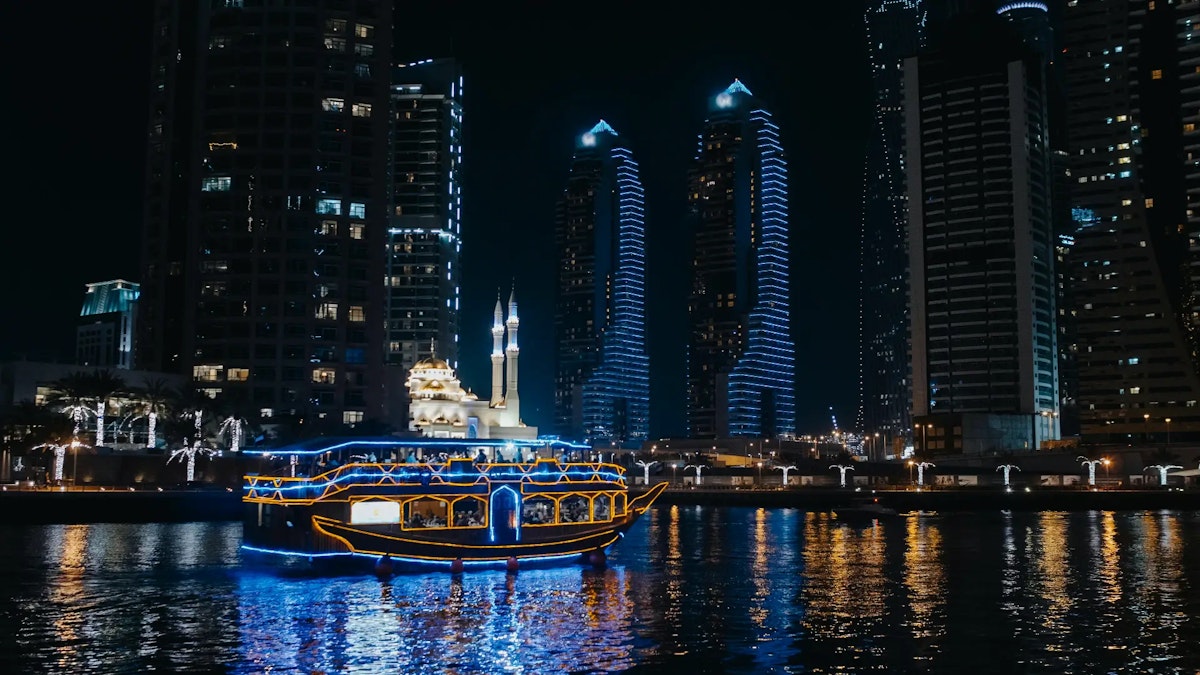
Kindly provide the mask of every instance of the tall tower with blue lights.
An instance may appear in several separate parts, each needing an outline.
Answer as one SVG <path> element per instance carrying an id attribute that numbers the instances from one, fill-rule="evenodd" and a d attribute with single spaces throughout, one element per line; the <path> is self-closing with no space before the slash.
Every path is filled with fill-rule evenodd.
<path id="1" fill-rule="evenodd" d="M 689 326 L 687 385 L 689 433 L 694 437 L 779 437 L 795 433 L 795 379 L 794 346 L 790 329 L 790 311 L 787 167 L 778 128 L 771 115 L 742 83 L 737 80 L 710 100 L 709 113 L 689 175 L 688 196 L 692 251 L 692 280 L 688 304 Z"/>
<path id="2" fill-rule="evenodd" d="M 558 434 L 575 439 L 587 439 L 598 444 L 637 442 L 647 439 L 649 414 L 649 368 L 645 336 L 645 254 L 644 195 L 637 164 L 625 142 L 610 125 L 602 120 L 578 138 L 567 185 L 557 206 L 556 223 L 557 277 L 555 315 L 556 351 L 555 418 Z"/>
<path id="3" fill-rule="evenodd" d="M 871 0 L 864 15 L 874 103 L 864 171 L 860 272 L 859 404 L 857 426 L 863 433 L 880 433 L 880 448 L 908 432 L 911 395 L 908 362 L 908 317 L 907 296 L 908 256 L 905 237 L 907 199 L 904 174 L 903 58 L 916 54 L 924 42 L 927 9 L 923 0 Z"/>

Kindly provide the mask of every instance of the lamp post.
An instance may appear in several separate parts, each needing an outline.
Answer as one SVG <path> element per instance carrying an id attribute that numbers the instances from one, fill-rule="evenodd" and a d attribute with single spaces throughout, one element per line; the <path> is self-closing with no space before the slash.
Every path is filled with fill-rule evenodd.
<path id="1" fill-rule="evenodd" d="M 1143 415 L 1144 423 L 1144 437 L 1145 443 L 1150 444 L 1149 431 L 1149 420 L 1150 416 L 1148 412 Z"/>
<path id="2" fill-rule="evenodd" d="M 913 469 L 914 463 L 911 459 L 907 463 L 910 470 L 910 484 L 912 483 L 914 479 L 913 474 Z"/>
<path id="3" fill-rule="evenodd" d="M 1164 419 L 1166 426 L 1166 433 L 1167 437 L 1166 442 L 1169 447 L 1171 441 L 1170 434 L 1170 430 L 1171 418 L 1168 417 Z"/>
<path id="4" fill-rule="evenodd" d="M 758 469 L 758 486 L 761 486 L 762 482 L 762 468 L 763 464 L 761 460 L 757 463 Z"/>

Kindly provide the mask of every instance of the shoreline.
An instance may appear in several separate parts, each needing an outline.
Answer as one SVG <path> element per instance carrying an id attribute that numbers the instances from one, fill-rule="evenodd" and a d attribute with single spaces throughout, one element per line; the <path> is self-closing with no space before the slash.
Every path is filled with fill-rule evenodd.
<path id="1" fill-rule="evenodd" d="M 994 510 L 1044 511 L 1135 510 L 1200 510 L 1200 490 L 1105 490 L 1067 489 L 1013 490 L 982 489 L 870 490 L 807 487 L 795 489 L 754 490 L 689 488 L 668 489 L 656 500 L 658 506 L 715 506 L 765 508 L 795 508 L 812 511 L 829 511 L 861 500 L 876 498 L 883 505 L 902 511 L 971 511 Z M 104 490 L 7 490 L 0 492 L 0 525 L 40 524 L 222 522 L 241 520 L 243 511 L 239 491 L 228 488 L 177 490 L 138 490 L 115 488 Z M 632 489 L 631 496 L 644 491 Z"/>

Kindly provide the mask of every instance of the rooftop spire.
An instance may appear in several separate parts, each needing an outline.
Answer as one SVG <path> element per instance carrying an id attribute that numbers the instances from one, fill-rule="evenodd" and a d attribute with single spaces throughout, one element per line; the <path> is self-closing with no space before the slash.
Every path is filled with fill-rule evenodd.
<path id="1" fill-rule="evenodd" d="M 588 132 L 592 134 L 609 133 L 614 135 L 618 135 L 616 131 L 604 120 L 600 119 L 598 123 Z"/>
<path id="2" fill-rule="evenodd" d="M 743 93 L 747 95 L 753 96 L 752 92 L 743 84 L 741 83 L 739 79 L 735 78 L 735 80 L 725 89 L 725 93 L 733 94 L 736 93 Z"/>

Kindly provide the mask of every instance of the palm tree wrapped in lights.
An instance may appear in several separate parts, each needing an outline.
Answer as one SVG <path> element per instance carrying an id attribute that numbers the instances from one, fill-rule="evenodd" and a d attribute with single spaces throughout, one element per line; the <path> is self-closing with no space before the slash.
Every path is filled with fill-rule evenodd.
<path id="1" fill-rule="evenodd" d="M 1077 461 L 1088 468 L 1088 486 L 1095 486 L 1096 482 L 1096 466 L 1103 463 L 1103 460 L 1097 459 L 1090 459 L 1082 455 L 1077 457 Z"/>
<path id="2" fill-rule="evenodd" d="M 102 371 L 94 374 L 91 378 L 91 396 L 95 405 L 96 431 L 96 446 L 101 447 L 105 441 L 105 430 L 104 425 L 106 412 L 111 399 L 120 395 L 125 392 L 125 383 L 121 378 L 108 371 Z"/>
<path id="3" fill-rule="evenodd" d="M 51 386 L 51 390 L 46 400 L 47 406 L 67 416 L 73 423 L 73 436 L 78 436 L 89 416 L 93 415 L 94 411 L 89 393 L 89 375 L 84 372 L 75 372 L 67 375 L 54 382 Z"/>
<path id="4" fill-rule="evenodd" d="M 700 485 L 702 482 L 702 469 L 705 467 L 702 465 L 693 465 L 689 464 L 684 467 L 685 471 L 690 468 L 694 468 L 696 475 L 696 485 Z"/>
<path id="5" fill-rule="evenodd" d="M 235 454 L 239 452 L 242 442 L 243 436 L 243 432 L 246 427 L 246 422 L 243 418 L 236 414 L 230 414 L 221 424 L 217 435 L 224 436 L 227 432 L 230 436 L 229 451 Z"/>
<path id="6" fill-rule="evenodd" d="M 1182 467 L 1178 465 L 1168 464 L 1159 464 L 1146 467 L 1146 470 L 1157 470 L 1159 473 L 1160 486 L 1167 487 L 1167 474 L 1169 470 L 1176 469 L 1182 469 Z"/>
<path id="7" fill-rule="evenodd" d="M 170 405 L 174 398 L 173 394 L 166 382 L 161 379 L 147 381 L 144 388 L 137 392 L 140 407 L 148 421 L 146 448 L 155 448 L 157 443 L 157 423 L 159 415 L 167 414 L 170 410 Z"/>
<path id="8" fill-rule="evenodd" d="M 1010 474 L 1013 469 L 1020 471 L 1020 467 L 1014 464 L 1002 464 L 996 467 L 996 471 L 1003 471 L 1003 484 L 1007 489 L 1010 485 Z"/>
<path id="9" fill-rule="evenodd" d="M 173 452 L 167 460 L 168 463 L 177 457 L 182 457 L 186 459 L 186 480 L 189 484 L 195 480 L 195 462 L 196 456 L 201 454 L 210 456 L 216 453 L 212 450 L 202 446 L 200 439 L 197 438 L 193 443 L 189 445 L 186 438 L 184 445 L 179 449 Z"/>
<path id="10" fill-rule="evenodd" d="M 844 488 L 846 485 L 846 472 L 854 470 L 853 466 L 841 464 L 835 464 L 828 467 L 830 469 L 837 469 L 840 473 L 840 486 Z"/>
<path id="11" fill-rule="evenodd" d="M 65 459 L 65 454 L 68 449 L 74 449 L 77 453 L 80 448 L 89 447 L 81 443 L 77 439 L 67 443 L 54 441 L 41 444 L 33 447 L 34 450 L 43 449 L 49 450 L 53 453 L 54 461 L 52 469 L 52 474 L 54 482 L 61 482 L 63 478 Z"/>
<path id="12" fill-rule="evenodd" d="M 634 463 L 643 468 L 644 478 L 644 484 L 648 486 L 649 482 L 650 470 L 652 466 L 658 463 L 656 459 L 649 462 L 639 460 Z"/>
<path id="13" fill-rule="evenodd" d="M 796 466 L 792 465 L 786 466 L 776 466 L 772 468 L 775 470 L 782 470 L 782 481 L 781 483 L 782 487 L 787 487 L 788 483 L 788 475 L 789 471 L 798 470 Z"/>
<path id="14" fill-rule="evenodd" d="M 916 464 L 918 486 L 924 486 L 924 472 L 925 468 L 936 468 L 936 464 L 927 461 L 923 461 Z"/>

